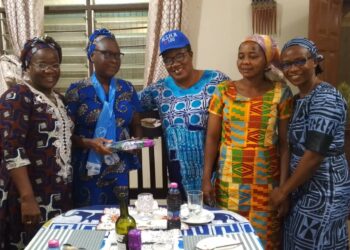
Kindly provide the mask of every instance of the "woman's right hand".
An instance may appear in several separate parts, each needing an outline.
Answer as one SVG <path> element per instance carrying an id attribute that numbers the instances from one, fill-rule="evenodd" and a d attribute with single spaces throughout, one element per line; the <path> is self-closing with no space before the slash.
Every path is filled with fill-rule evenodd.
<path id="1" fill-rule="evenodd" d="M 42 222 L 42 218 L 39 205 L 38 204 L 34 196 L 33 196 L 25 198 L 21 198 L 21 213 L 22 223 L 26 226 L 30 227 L 35 226 Z"/>
<path id="2" fill-rule="evenodd" d="M 203 179 L 202 186 L 203 196 L 203 200 L 205 204 L 211 207 L 214 207 L 215 205 L 215 191 L 210 180 L 211 179 Z"/>
<path id="3" fill-rule="evenodd" d="M 112 154 L 112 152 L 109 148 L 105 146 L 106 143 L 110 143 L 113 141 L 103 138 L 94 138 L 90 139 L 84 138 L 84 143 L 86 146 L 86 147 L 91 149 L 98 153 L 103 155 L 107 155 Z"/>

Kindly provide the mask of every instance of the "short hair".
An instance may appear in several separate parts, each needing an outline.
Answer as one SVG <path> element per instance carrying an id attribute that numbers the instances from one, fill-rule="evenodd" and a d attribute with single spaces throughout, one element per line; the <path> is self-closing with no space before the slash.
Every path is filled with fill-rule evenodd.
<path id="1" fill-rule="evenodd" d="M 25 44 L 23 49 L 22 49 L 20 58 L 22 65 L 22 69 L 25 70 L 28 68 L 32 57 L 38 50 L 48 48 L 55 49 L 58 54 L 60 64 L 62 61 L 62 50 L 61 46 L 51 37 L 49 36 L 45 36 L 43 37 L 35 37 L 32 39 L 27 40 Z"/>

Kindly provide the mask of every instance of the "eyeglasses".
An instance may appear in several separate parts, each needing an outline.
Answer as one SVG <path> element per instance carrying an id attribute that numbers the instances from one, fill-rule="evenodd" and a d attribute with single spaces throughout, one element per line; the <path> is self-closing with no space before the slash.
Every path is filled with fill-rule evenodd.
<path id="1" fill-rule="evenodd" d="M 93 51 L 96 51 L 102 54 L 104 58 L 104 59 L 109 60 L 113 59 L 120 60 L 124 55 L 124 53 L 119 53 L 121 52 L 114 53 L 107 50 L 100 50 L 96 49 Z"/>
<path id="2" fill-rule="evenodd" d="M 295 61 L 290 62 L 286 62 L 282 63 L 281 64 L 280 66 L 282 70 L 286 70 L 290 69 L 293 65 L 297 67 L 301 67 L 305 65 L 307 61 L 313 58 L 312 56 L 308 56 L 310 57 L 295 60 Z"/>
<path id="3" fill-rule="evenodd" d="M 59 63 L 53 64 L 37 63 L 39 64 L 35 63 L 30 63 L 40 70 L 45 71 L 47 71 L 49 69 L 56 71 L 60 69 L 60 65 Z"/>
<path id="4" fill-rule="evenodd" d="M 185 57 L 185 55 L 187 51 L 183 51 L 185 52 L 181 52 L 177 53 L 174 57 L 167 57 L 163 58 L 163 61 L 166 66 L 170 66 L 171 65 L 175 62 L 179 62 L 180 63 L 184 61 Z"/>

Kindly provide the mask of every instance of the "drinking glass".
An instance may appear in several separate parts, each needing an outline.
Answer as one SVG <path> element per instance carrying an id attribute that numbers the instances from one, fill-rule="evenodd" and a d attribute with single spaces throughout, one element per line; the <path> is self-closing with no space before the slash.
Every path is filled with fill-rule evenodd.
<path id="1" fill-rule="evenodd" d="M 153 194 L 149 193 L 139 193 L 137 197 L 136 208 L 141 217 L 141 219 L 146 219 L 144 220 L 150 219 L 152 218 L 154 201 Z"/>
<path id="2" fill-rule="evenodd" d="M 187 192 L 188 206 L 190 218 L 192 216 L 198 215 L 201 213 L 203 205 L 203 192 L 200 190 L 190 190 L 188 191 Z"/>

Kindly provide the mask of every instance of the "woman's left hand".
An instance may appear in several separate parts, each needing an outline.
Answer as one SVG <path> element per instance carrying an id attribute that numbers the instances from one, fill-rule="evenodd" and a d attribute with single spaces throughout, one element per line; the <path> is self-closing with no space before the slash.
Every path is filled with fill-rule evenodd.
<path id="1" fill-rule="evenodd" d="M 290 205 L 290 201 L 288 197 L 278 208 L 277 211 L 277 216 L 278 218 L 282 218 L 286 216 L 288 214 Z"/>
<path id="2" fill-rule="evenodd" d="M 282 203 L 283 202 L 286 200 L 287 196 L 280 187 L 276 187 L 272 192 L 270 195 L 270 203 L 273 208 L 278 209 Z"/>

